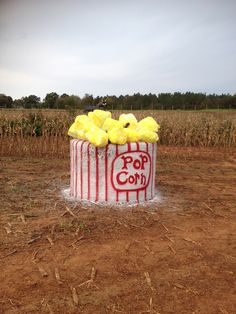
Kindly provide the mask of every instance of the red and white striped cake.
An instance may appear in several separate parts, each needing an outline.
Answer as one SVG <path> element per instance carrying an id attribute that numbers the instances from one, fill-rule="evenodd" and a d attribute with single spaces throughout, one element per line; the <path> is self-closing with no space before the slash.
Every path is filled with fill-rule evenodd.
<path id="1" fill-rule="evenodd" d="M 121 203 L 140 203 L 154 198 L 155 192 L 156 153 L 157 147 L 157 143 L 148 143 L 144 142 L 130 143 L 123 145 L 108 144 L 105 148 L 98 148 L 86 141 L 74 139 L 70 143 L 71 165 L 71 170 L 70 193 L 72 197 L 78 200 L 84 200 L 96 202 Z"/>

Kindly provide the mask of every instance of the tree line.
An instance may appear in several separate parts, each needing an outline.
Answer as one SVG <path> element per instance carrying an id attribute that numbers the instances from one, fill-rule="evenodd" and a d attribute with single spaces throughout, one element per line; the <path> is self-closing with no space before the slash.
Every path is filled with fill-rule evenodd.
<path id="1" fill-rule="evenodd" d="M 197 110 L 220 109 L 236 109 L 236 95 L 224 94 L 219 95 L 215 94 L 209 94 L 188 92 L 184 93 L 177 92 L 173 93 L 161 93 L 157 95 L 152 93 L 144 94 L 137 93 L 132 95 L 119 95 L 121 96 L 109 95 L 103 97 L 86 94 L 81 98 L 78 96 L 65 94 L 59 95 L 55 92 L 46 94 L 45 98 L 41 100 L 37 95 L 31 95 L 18 99 L 14 99 L 10 96 L 4 94 L 0 94 L 0 108 L 20 108 L 29 109 L 33 108 L 40 109 L 46 108 L 51 109 L 84 110 L 87 106 L 97 106 L 100 102 L 105 100 L 107 104 L 107 108 L 111 110 Z"/>

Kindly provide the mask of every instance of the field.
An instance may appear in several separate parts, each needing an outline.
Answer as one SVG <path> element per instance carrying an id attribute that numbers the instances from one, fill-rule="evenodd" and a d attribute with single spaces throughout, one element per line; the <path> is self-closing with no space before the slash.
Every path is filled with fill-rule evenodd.
<path id="1" fill-rule="evenodd" d="M 2 110 L 0 113 L 0 138 L 2 144 L 0 148 L 0 155 L 17 156 L 55 156 L 67 158 L 68 154 L 68 144 L 69 140 L 67 134 L 68 128 L 78 112 L 72 112 L 51 110 L 34 111 L 14 110 Z M 146 111 L 144 112 L 135 112 L 136 118 L 141 119 L 149 115 L 153 116 L 160 124 L 161 128 L 159 133 L 160 137 L 160 144 L 176 146 L 223 147 L 236 147 L 236 111 L 195 112 L 157 111 Z M 112 116 L 118 117 L 121 112 L 115 111 Z"/>
<path id="2" fill-rule="evenodd" d="M 69 186 L 69 168 L 68 139 L 62 132 L 67 126 L 62 125 L 40 136 L 23 135 L 22 126 L 19 132 L 1 133 L 0 186 L 0 240 L 1 285 L 0 294 L 0 313 L 128 313 L 132 314 L 141 313 L 232 314 L 236 312 L 236 218 L 236 208 L 235 204 L 236 184 L 235 113 L 199 113 L 195 116 L 191 113 L 182 113 L 174 112 L 170 114 L 161 112 L 155 113 L 165 127 L 163 131 L 163 141 L 158 147 L 158 154 L 156 182 L 159 200 L 150 204 L 124 208 L 102 208 L 97 205 L 87 206 L 70 202 L 63 197 L 63 190 Z M 19 119 L 19 113 L 7 113 L 7 120 L 5 111 L 4 122 Z M 62 113 L 62 120 L 67 124 L 72 117 L 71 113 Z M 219 132 L 219 126 L 231 124 L 226 134 L 226 127 Z M 48 123 L 48 113 L 43 112 L 44 123 Z M 204 126 L 211 121 L 211 123 L 207 132 Z M 171 132 L 166 129 L 172 125 Z"/>

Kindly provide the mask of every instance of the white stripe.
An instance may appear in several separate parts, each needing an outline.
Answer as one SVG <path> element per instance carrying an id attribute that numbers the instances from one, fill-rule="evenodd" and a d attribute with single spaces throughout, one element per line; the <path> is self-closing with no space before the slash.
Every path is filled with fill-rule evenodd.
<path id="1" fill-rule="evenodd" d="M 129 201 L 132 202 L 136 202 L 137 196 L 137 191 L 130 191 L 129 194 Z M 135 143 L 129 143 L 131 144 L 130 147 L 131 145 L 130 150 L 131 148 L 130 152 L 138 150 L 137 149 L 137 144 Z M 128 145 L 127 147 L 127 152 L 128 150 Z"/>
<path id="2" fill-rule="evenodd" d="M 89 142 L 84 142 L 82 152 L 82 157 L 83 161 L 82 166 L 82 179 L 83 195 L 83 199 L 87 199 L 88 183 L 87 178 L 88 180 L 87 170 L 88 172 L 88 158 L 87 151 Z"/>
<path id="3" fill-rule="evenodd" d="M 96 193 L 96 170 L 95 153 L 95 146 L 91 144 L 90 147 L 90 199 L 91 201 L 95 201 Z"/>
<path id="4" fill-rule="evenodd" d="M 153 195 L 154 197 L 156 192 L 155 190 L 156 186 L 155 185 L 156 180 L 155 182 L 156 176 L 156 165 L 157 159 L 156 161 L 157 157 L 157 143 L 154 143 L 154 156 L 153 161 L 154 165 L 153 170 L 154 168 L 153 181 Z"/>
<path id="5" fill-rule="evenodd" d="M 73 192 L 75 198 L 76 192 L 76 186 L 75 188 L 76 180 L 76 161 L 77 163 L 76 158 L 76 140 L 74 140 L 73 143 L 73 152 L 74 150 L 73 155 L 74 167 L 74 171 L 73 186 Z"/>
<path id="6" fill-rule="evenodd" d="M 119 154 L 120 154 L 124 153 L 128 151 L 128 144 L 123 144 L 125 145 L 119 145 L 119 152 L 118 150 Z M 119 192 L 119 201 L 122 202 L 126 202 L 126 196 L 127 192 L 125 191 L 121 192 Z M 129 191 L 128 193 L 130 193 Z"/>
<path id="7" fill-rule="evenodd" d="M 111 171 L 112 170 L 111 165 L 112 167 L 112 161 L 114 160 L 116 152 L 115 145 L 109 144 L 108 149 L 108 183 L 108 201 L 116 201 L 116 190 L 113 189 L 112 184 L 112 175 L 113 175 Z"/>
<path id="8" fill-rule="evenodd" d="M 104 147 L 105 148 L 100 148 L 98 149 L 99 169 L 99 201 L 105 201 L 105 166 L 105 154 L 106 148 Z"/>

